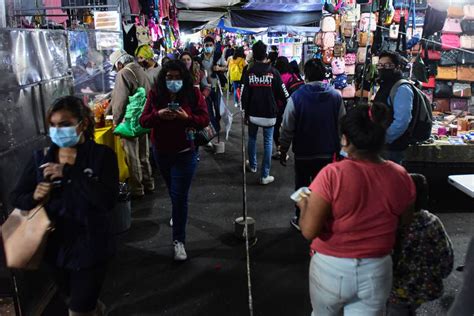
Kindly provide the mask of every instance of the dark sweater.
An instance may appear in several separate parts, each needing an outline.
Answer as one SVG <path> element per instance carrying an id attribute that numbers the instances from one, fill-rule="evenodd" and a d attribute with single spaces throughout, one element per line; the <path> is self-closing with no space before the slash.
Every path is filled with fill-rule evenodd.
<path id="1" fill-rule="evenodd" d="M 158 152 L 169 153 L 177 153 L 189 148 L 194 148 L 193 141 L 188 140 L 186 130 L 189 128 L 194 128 L 197 130 L 204 128 L 209 125 L 209 117 L 207 108 L 207 104 L 199 89 L 195 87 L 194 92 L 196 97 L 194 105 L 187 99 L 181 101 L 180 106 L 191 118 L 187 121 L 175 120 L 169 121 L 160 119 L 158 115 L 159 110 L 167 108 L 171 100 L 170 95 L 168 94 L 158 96 L 154 90 L 150 91 L 144 110 L 140 119 L 140 123 L 143 127 L 152 129 L 152 141 Z"/>
<path id="2" fill-rule="evenodd" d="M 45 256 L 45 260 L 51 264 L 60 268 L 75 269 L 88 268 L 104 262 L 114 254 L 115 244 L 110 225 L 113 211 L 118 199 L 119 174 L 116 154 L 109 148 L 90 140 L 77 146 L 77 157 L 74 165 L 65 165 L 60 187 L 53 189 L 49 201 L 45 206 L 48 215 L 55 225 L 55 229 L 49 237 Z M 39 165 L 49 162 L 56 162 L 57 146 L 53 144 L 42 159 L 32 159 L 27 165 L 19 181 L 11 195 L 12 205 L 17 208 L 24 210 L 32 210 L 38 203 L 33 200 L 33 194 L 38 183 L 44 181 L 42 173 L 37 171 Z"/>

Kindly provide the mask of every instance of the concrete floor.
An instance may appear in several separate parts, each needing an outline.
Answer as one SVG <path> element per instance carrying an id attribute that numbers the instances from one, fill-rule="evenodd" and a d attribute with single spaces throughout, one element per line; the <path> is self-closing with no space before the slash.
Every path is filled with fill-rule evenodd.
<path id="1" fill-rule="evenodd" d="M 182 316 L 203 315 L 249 315 L 245 246 L 233 237 L 233 220 L 242 214 L 242 195 L 240 117 L 237 113 L 230 138 L 226 144 L 226 154 L 216 155 L 205 149 L 201 149 L 201 161 L 191 189 L 187 244 L 188 262 L 174 263 L 172 259 L 173 250 L 172 246 L 171 229 L 168 225 L 170 214 L 170 202 L 163 181 L 158 177 L 157 193 L 133 204 L 133 221 L 131 230 L 119 236 L 119 251 L 108 276 L 102 297 L 107 306 L 111 316 L 148 315 L 178 315 Z M 251 250 L 251 274 L 254 309 L 254 315 L 310 315 L 311 309 L 308 293 L 308 278 L 309 250 L 308 243 L 288 224 L 293 212 L 293 205 L 289 197 L 293 190 L 293 166 L 291 162 L 286 168 L 275 162 L 271 173 L 277 180 L 268 186 L 260 186 L 256 175 L 248 175 L 248 201 L 249 215 L 256 219 L 258 243 Z M 440 215 L 455 245 L 456 266 L 463 263 L 467 244 L 474 231 L 474 213 L 451 213 Z M 439 300 L 420 307 L 419 315 L 444 315 L 462 282 L 462 273 L 454 271 L 446 281 L 446 294 Z M 260 134 L 259 143 L 260 150 L 262 141 Z"/>

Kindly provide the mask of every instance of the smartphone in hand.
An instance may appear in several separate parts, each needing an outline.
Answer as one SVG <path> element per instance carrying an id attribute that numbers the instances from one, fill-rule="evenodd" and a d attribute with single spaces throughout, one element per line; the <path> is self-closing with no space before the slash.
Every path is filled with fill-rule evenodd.
<path id="1" fill-rule="evenodd" d="M 168 109 L 170 109 L 172 111 L 176 111 L 178 110 L 180 106 L 179 102 L 175 102 L 173 101 L 169 103 L 168 104 Z"/>

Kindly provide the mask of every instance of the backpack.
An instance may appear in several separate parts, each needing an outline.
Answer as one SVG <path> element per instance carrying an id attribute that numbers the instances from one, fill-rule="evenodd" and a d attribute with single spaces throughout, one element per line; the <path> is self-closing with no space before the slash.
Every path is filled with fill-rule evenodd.
<path id="1" fill-rule="evenodd" d="M 296 75 L 293 75 L 289 82 L 288 81 L 287 90 L 290 96 L 297 90 L 302 86 L 305 84 L 303 80 L 299 79 Z"/>
<path id="2" fill-rule="evenodd" d="M 412 119 L 407 130 L 409 144 L 414 144 L 425 141 L 430 138 L 433 122 L 432 106 L 427 96 L 411 82 L 401 78 L 392 88 L 390 94 L 390 99 L 392 104 L 398 89 L 401 85 L 408 84 L 412 89 L 414 93 L 414 100 L 412 112 Z"/>
<path id="3" fill-rule="evenodd" d="M 242 76 L 243 68 L 244 65 L 243 60 L 239 59 L 234 60 L 233 58 L 232 58 L 229 63 L 229 73 L 230 81 L 232 82 L 236 82 L 240 81 Z"/>

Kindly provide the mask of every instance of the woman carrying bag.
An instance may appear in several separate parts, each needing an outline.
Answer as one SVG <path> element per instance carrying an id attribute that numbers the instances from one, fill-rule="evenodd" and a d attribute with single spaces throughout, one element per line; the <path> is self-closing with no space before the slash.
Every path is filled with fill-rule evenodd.
<path id="1" fill-rule="evenodd" d="M 70 316 L 91 316 L 103 314 L 105 306 L 97 301 L 105 278 L 108 263 L 115 250 L 114 238 L 111 232 L 112 212 L 118 199 L 119 187 L 119 174 L 116 154 L 108 147 L 94 143 L 94 119 L 90 110 L 80 99 L 72 96 L 66 96 L 56 100 L 49 110 L 47 117 L 50 126 L 49 133 L 53 143 L 44 156 L 36 155 L 27 165 L 11 196 L 13 206 L 22 210 L 32 210 L 38 205 L 44 205 L 49 218 L 54 223 L 54 229 L 48 238 L 43 259 L 51 269 L 62 295 L 66 298 Z"/>
<path id="2" fill-rule="evenodd" d="M 152 129 L 152 140 L 154 156 L 168 188 L 172 204 L 173 239 L 174 251 L 174 260 L 183 261 L 188 258 L 184 247 L 186 235 L 186 225 L 188 214 L 188 197 L 193 177 L 197 167 L 197 156 L 194 141 L 197 132 L 209 125 L 209 117 L 205 100 L 198 87 L 193 87 L 193 80 L 190 72 L 182 61 L 170 61 L 162 68 L 155 86 L 150 92 L 144 110 L 140 119 L 140 123 L 143 127 Z"/>

